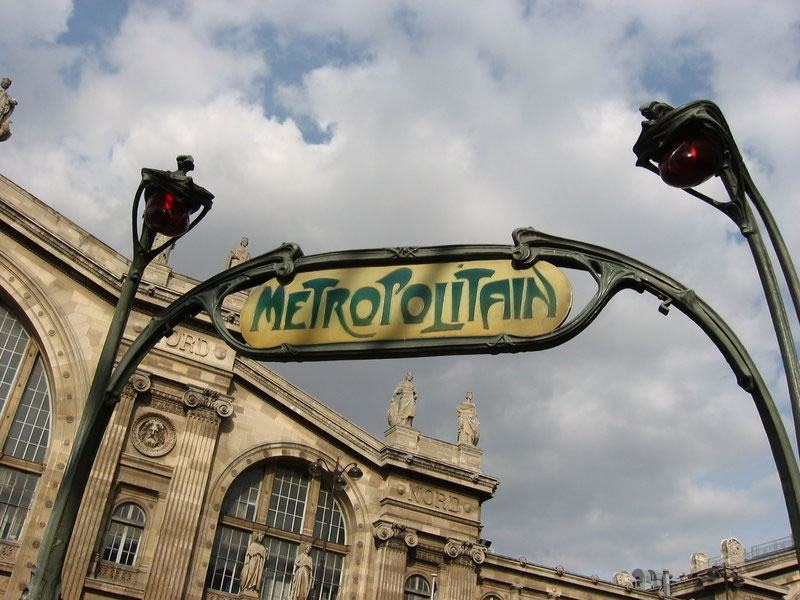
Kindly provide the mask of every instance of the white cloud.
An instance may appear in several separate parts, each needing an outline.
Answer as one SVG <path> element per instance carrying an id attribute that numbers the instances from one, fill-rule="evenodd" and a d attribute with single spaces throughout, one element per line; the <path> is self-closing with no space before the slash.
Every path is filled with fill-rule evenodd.
<path id="1" fill-rule="evenodd" d="M 654 97 L 682 103 L 696 89 L 710 90 L 727 115 L 758 183 L 783 225 L 791 249 L 800 245 L 794 160 L 798 153 L 798 9 L 794 2 L 748 3 L 534 2 L 454 2 L 250 2 L 133 3 L 117 31 L 94 44 L 58 44 L 72 10 L 70 3 L 2 3 L 0 21 L 16 25 L 0 42 L 0 69 L 14 78 L 14 136 L 0 147 L 0 171 L 127 255 L 127 212 L 142 166 L 173 169 L 175 155 L 190 151 L 196 160 L 195 180 L 217 195 L 213 212 L 171 255 L 175 268 L 202 279 L 222 268 L 227 250 L 246 234 L 255 253 L 295 240 L 309 253 L 357 247 L 454 243 L 510 243 L 511 230 L 522 225 L 616 249 L 657 266 L 696 290 L 729 321 L 761 364 L 780 401 L 785 397 L 773 339 L 749 253 L 726 217 L 636 167 L 631 147 L 639 132 L 638 105 Z M 719 539 L 733 534 L 752 545 L 789 532 L 774 468 L 752 404 L 713 345 L 675 309 L 666 319 L 657 312 L 658 300 L 628 292 L 617 297 L 588 330 L 561 348 L 522 356 L 425 359 L 274 367 L 380 438 L 390 390 L 411 369 L 421 396 L 417 423 L 424 434 L 455 439 L 454 408 L 468 389 L 474 391 L 482 424 L 485 471 L 502 480 L 497 497 L 484 506 L 485 532 L 500 553 L 525 554 L 530 560 L 606 577 L 620 568 L 686 569 L 692 551 L 714 553 Z M 307 119 L 331 135 L 324 144 L 309 144 L 303 137 Z M 306 68 L 286 79 L 286 68 Z"/>

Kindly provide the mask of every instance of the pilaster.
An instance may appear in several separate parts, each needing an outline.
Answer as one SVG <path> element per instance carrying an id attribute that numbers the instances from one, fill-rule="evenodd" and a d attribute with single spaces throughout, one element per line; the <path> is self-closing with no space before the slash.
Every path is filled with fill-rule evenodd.
<path id="1" fill-rule="evenodd" d="M 147 392 L 152 384 L 145 373 L 137 372 L 131 378 L 129 383 L 123 390 L 119 401 L 113 412 L 111 421 L 106 430 L 88 480 L 62 572 L 62 597 L 66 600 L 79 600 L 93 554 L 96 550 L 98 536 L 102 536 L 102 528 L 104 513 L 110 495 L 118 464 L 120 455 L 126 436 L 137 394 Z"/>
<path id="2" fill-rule="evenodd" d="M 376 600 L 403 600 L 405 576 L 408 548 L 418 545 L 418 537 L 415 531 L 389 521 L 379 520 L 372 525 L 378 548 L 377 557 Z"/>
<path id="3" fill-rule="evenodd" d="M 168 491 L 166 508 L 150 575 L 144 596 L 145 600 L 165 600 L 183 597 L 184 585 L 204 498 L 221 419 L 230 416 L 232 409 L 230 400 L 219 393 L 190 389 L 184 395 L 184 403 L 189 409 L 173 477 Z"/>
<path id="4" fill-rule="evenodd" d="M 446 569 L 443 583 L 440 594 L 440 600 L 471 600 L 475 597 L 477 586 L 477 566 L 485 562 L 486 548 L 478 544 L 452 539 L 448 539 L 444 549 L 446 560 Z"/>

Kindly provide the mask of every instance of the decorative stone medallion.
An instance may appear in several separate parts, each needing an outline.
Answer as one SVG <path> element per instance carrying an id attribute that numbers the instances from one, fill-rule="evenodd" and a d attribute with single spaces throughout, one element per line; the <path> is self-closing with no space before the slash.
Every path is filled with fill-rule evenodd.
<path id="1" fill-rule="evenodd" d="M 176 444 L 176 434 L 174 425 L 166 417 L 153 413 L 149 413 L 139 417 L 134 423 L 131 434 L 131 439 L 134 446 L 140 453 L 150 457 L 158 457 L 168 454 Z"/>

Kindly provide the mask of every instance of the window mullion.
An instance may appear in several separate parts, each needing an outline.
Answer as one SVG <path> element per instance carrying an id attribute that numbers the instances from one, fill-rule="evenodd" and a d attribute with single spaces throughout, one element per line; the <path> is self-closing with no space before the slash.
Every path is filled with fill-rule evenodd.
<path id="1" fill-rule="evenodd" d="M 318 505 L 321 486 L 320 478 L 312 477 L 310 483 L 305 510 L 304 519 L 304 524 L 302 533 L 309 536 L 313 536 L 316 518 L 316 513 Z"/>
<path id="2" fill-rule="evenodd" d="M 13 422 L 13 415 L 15 415 L 21 399 L 24 393 L 38 354 L 38 350 L 33 341 L 29 339 L 26 349 L 25 355 L 19 366 L 3 410 L 2 414 L 0 414 L 0 440 L 6 440 L 10 428 Z"/>
<path id="3" fill-rule="evenodd" d="M 266 468 L 264 477 L 262 481 L 261 492 L 256 514 L 256 522 L 260 524 L 266 524 L 270 499 L 274 477 L 274 470 L 270 468 Z"/>

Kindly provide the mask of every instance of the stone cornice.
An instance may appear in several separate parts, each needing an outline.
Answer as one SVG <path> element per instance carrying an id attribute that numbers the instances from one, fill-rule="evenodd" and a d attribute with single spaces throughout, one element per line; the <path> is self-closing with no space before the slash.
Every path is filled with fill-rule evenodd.
<path id="1" fill-rule="evenodd" d="M 571 593 L 566 593 L 569 588 L 582 588 L 593 594 L 601 592 L 617 596 L 624 594 L 627 598 L 646 600 L 652 600 L 657 597 L 654 593 L 635 589 L 627 590 L 623 587 L 595 576 L 585 576 L 567 571 L 562 567 L 551 568 L 528 562 L 525 557 L 514 558 L 497 554 L 490 551 L 485 555 L 485 561 L 481 566 L 481 576 L 484 581 L 489 581 L 500 584 L 510 585 L 517 577 L 523 588 L 545 592 L 549 591 L 551 586 L 555 586 L 569 597 L 576 597 Z"/>
<path id="2" fill-rule="evenodd" d="M 499 483 L 497 479 L 471 471 L 455 465 L 432 459 L 423 455 L 413 454 L 394 448 L 386 447 L 380 452 L 383 465 L 390 465 L 409 476 L 413 473 L 423 475 L 433 473 L 447 477 L 452 484 L 466 486 L 472 494 L 477 494 L 484 499 L 492 498 Z"/>
<path id="3" fill-rule="evenodd" d="M 83 253 L 54 235 L 48 230 L 31 219 L 15 210 L 7 202 L 0 201 L 0 230 L 56 269 L 90 290 L 110 303 L 114 301 L 121 286 L 121 278 L 98 264 Z"/>
<path id="4" fill-rule="evenodd" d="M 0 174 L 0 230 L 56 269 L 110 304 L 115 304 L 129 266 L 129 260 Z M 154 314 L 196 285 L 197 281 L 179 274 L 174 274 L 174 279 L 179 281 L 180 291 L 148 280 L 146 274 L 137 294 L 135 309 L 145 314 Z M 78 240 L 90 240 L 95 246 L 96 251 L 114 265 L 113 270 L 93 256 L 48 228 L 46 219 L 44 225 L 40 224 L 33 214 L 35 210 L 44 211 L 44 215 L 67 227 L 72 237 Z M 199 323 L 192 325 L 192 321 L 206 322 L 198 329 L 211 330 L 208 317 L 201 317 L 182 324 L 188 328 L 198 328 Z M 4 195 L 4 184 L 10 191 L 10 195 L 21 200 L 20 205 L 35 207 L 29 211 L 22 211 L 19 206 Z M 232 324 L 236 319 L 236 312 L 226 305 L 221 311 Z"/>

